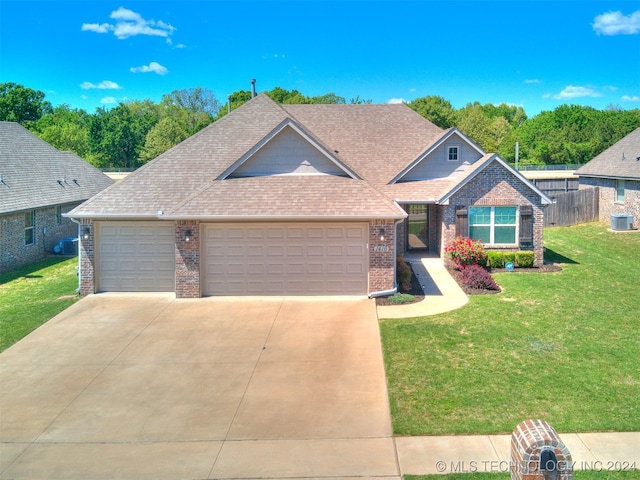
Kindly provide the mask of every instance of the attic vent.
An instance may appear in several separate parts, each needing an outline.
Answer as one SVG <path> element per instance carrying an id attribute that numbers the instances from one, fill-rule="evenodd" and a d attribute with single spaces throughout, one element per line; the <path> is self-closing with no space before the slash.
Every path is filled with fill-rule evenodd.
<path id="1" fill-rule="evenodd" d="M 633 222 L 633 216 L 626 214 L 612 214 L 611 217 L 611 229 L 615 231 L 619 231 L 630 230 Z"/>

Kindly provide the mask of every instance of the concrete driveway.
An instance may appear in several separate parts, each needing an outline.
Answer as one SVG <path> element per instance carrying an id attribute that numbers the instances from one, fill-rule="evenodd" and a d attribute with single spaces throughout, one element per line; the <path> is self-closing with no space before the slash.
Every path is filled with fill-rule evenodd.
<path id="1" fill-rule="evenodd" d="M 364 477 L 399 477 L 390 418 L 377 319 L 373 300 L 358 298 L 274 298 L 177 300 L 171 295 L 132 295 L 102 294 L 85 298 L 0 355 L 0 478 L 25 479 L 145 479 Z"/>

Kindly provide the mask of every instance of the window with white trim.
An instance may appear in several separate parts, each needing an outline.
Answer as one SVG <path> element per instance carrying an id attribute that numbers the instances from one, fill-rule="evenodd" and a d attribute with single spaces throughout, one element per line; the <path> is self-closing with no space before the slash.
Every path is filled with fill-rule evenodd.
<path id="1" fill-rule="evenodd" d="M 517 242 L 517 207 L 513 206 L 481 206 L 477 207 L 469 207 L 468 213 L 469 237 L 475 240 L 480 240 L 484 243 L 490 245 L 515 245 Z"/>
<path id="2" fill-rule="evenodd" d="M 623 179 L 616 179 L 616 202 L 624 202 L 625 200 L 625 180 Z"/>
<path id="3" fill-rule="evenodd" d="M 35 242 L 35 211 L 30 211 L 25 213 L 25 245 L 33 245 Z"/>
<path id="4" fill-rule="evenodd" d="M 459 159 L 459 147 L 457 146 L 448 146 L 447 149 L 447 160 L 450 161 L 458 161 Z"/>

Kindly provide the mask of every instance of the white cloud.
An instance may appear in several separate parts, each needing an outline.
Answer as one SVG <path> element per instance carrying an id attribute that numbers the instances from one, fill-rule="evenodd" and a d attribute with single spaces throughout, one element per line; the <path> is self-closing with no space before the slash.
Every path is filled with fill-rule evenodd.
<path id="1" fill-rule="evenodd" d="M 390 98 L 387 103 L 390 104 L 399 104 L 406 103 L 406 100 L 402 98 Z"/>
<path id="2" fill-rule="evenodd" d="M 619 11 L 609 12 L 596 16 L 592 25 L 595 32 L 599 35 L 601 34 L 606 35 L 630 35 L 640 33 L 640 10 L 638 10 L 629 15 L 624 15 Z"/>
<path id="3" fill-rule="evenodd" d="M 113 31 L 114 35 L 119 39 L 125 39 L 129 37 L 139 35 L 157 36 L 167 38 L 175 32 L 176 28 L 169 24 L 163 21 L 146 20 L 140 14 L 125 8 L 121 7 L 110 14 L 110 18 L 116 21 L 115 24 L 105 23 L 100 24 L 94 23 L 86 23 L 81 26 L 82 31 L 91 31 L 97 33 L 107 33 Z"/>
<path id="4" fill-rule="evenodd" d="M 86 90 L 91 89 L 121 89 L 124 87 L 119 86 L 116 82 L 105 80 L 97 84 L 94 84 L 90 82 L 83 82 L 80 86 L 81 88 Z"/>
<path id="5" fill-rule="evenodd" d="M 553 95 L 553 98 L 561 100 L 578 98 L 585 97 L 599 97 L 603 95 L 599 93 L 590 88 L 586 87 L 575 86 L 569 85 L 563 89 L 559 94 Z"/>
<path id="6" fill-rule="evenodd" d="M 159 75 L 165 75 L 168 73 L 168 69 L 156 62 L 150 62 L 150 64 L 137 67 L 130 67 L 130 71 L 134 73 L 147 73 L 151 72 L 155 73 Z"/>
<path id="7" fill-rule="evenodd" d="M 107 23 L 99 24 L 93 23 L 95 24 L 93 24 L 86 23 L 81 26 L 81 31 L 91 31 L 97 33 L 107 33 L 112 30 L 113 30 L 113 26 Z"/>
<path id="8" fill-rule="evenodd" d="M 621 100 L 627 102 L 640 102 L 640 96 L 631 96 L 625 95 L 621 97 Z"/>
<path id="9" fill-rule="evenodd" d="M 101 99 L 101 103 L 104 104 L 113 104 L 117 103 L 117 99 L 111 96 L 109 96 Z"/>
<path id="10" fill-rule="evenodd" d="M 537 79 L 525 79 L 524 83 L 527 84 L 537 84 L 541 83 L 541 80 Z"/>

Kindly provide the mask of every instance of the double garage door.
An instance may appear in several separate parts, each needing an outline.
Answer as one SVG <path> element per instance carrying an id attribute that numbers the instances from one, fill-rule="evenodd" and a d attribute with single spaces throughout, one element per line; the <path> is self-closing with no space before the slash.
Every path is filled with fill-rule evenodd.
<path id="1" fill-rule="evenodd" d="M 328 294 L 359 295 L 368 293 L 368 223 L 244 223 L 240 224 L 205 224 L 201 226 L 201 255 L 200 276 L 203 295 L 323 295 Z M 96 224 L 97 284 L 98 291 L 150 292 L 151 291 L 175 291 L 175 236 L 173 222 L 100 222 Z"/>
<path id="2" fill-rule="evenodd" d="M 314 295 L 337 294 L 366 294 L 368 290 L 368 225 L 364 223 L 307 223 L 275 224 L 258 223 L 254 224 L 212 224 L 203 226 L 203 240 L 201 281 L 204 295 Z"/>

